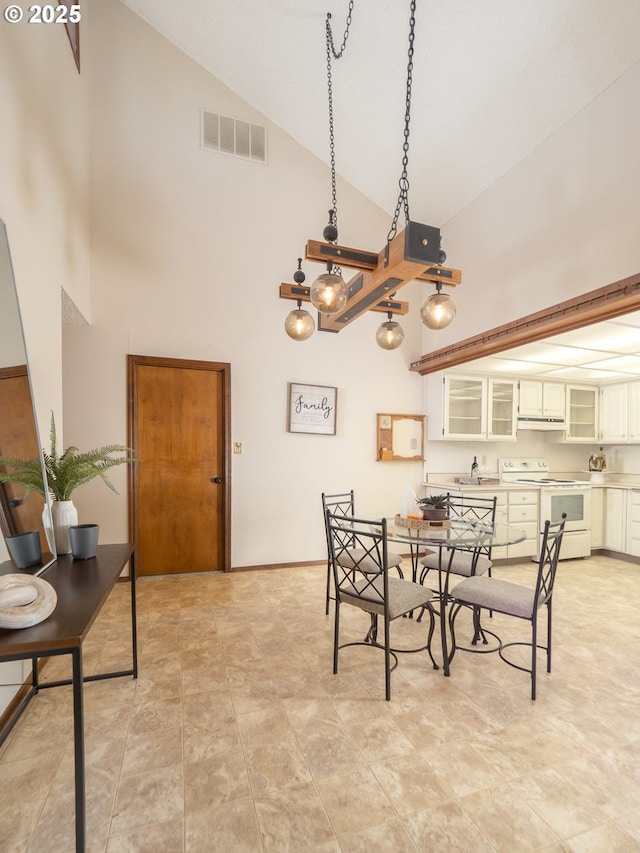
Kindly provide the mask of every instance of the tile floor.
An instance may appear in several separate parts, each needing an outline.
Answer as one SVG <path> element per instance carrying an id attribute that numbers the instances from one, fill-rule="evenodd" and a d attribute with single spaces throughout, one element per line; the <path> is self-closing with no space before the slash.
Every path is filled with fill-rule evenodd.
<path id="1" fill-rule="evenodd" d="M 393 677 L 391 703 L 384 702 L 382 658 L 377 650 L 357 647 L 342 651 L 338 676 L 331 674 L 332 616 L 324 616 L 324 567 L 143 579 L 139 583 L 140 678 L 88 683 L 85 688 L 87 749 L 88 850 L 103 853 L 179 853 L 312 851 L 319 853 L 374 851 L 518 851 L 597 853 L 640 850 L 640 618 L 640 565 L 597 557 L 561 563 L 555 598 L 554 671 L 540 674 L 537 702 L 529 700 L 529 676 L 504 665 L 496 655 L 457 654 L 449 680 L 431 668 L 426 656 L 403 655 Z M 0 849 L 7 852 L 70 853 L 74 845 L 72 722 L 70 688 L 45 690 L 34 699 L 0 754 Z M 128 585 L 117 586 L 85 644 L 85 668 L 92 672 L 128 666 Z M 407 619 L 394 622 L 396 642 L 419 643 L 425 627 Z M 366 615 L 344 606 L 344 633 L 361 638 L 367 625 Z M 497 567 L 497 576 L 524 580 L 532 576 L 532 563 Z M 496 616 L 492 622 L 504 636 L 514 637 L 528 626 Z M 62 659 L 48 666 L 47 678 L 61 677 Z"/>

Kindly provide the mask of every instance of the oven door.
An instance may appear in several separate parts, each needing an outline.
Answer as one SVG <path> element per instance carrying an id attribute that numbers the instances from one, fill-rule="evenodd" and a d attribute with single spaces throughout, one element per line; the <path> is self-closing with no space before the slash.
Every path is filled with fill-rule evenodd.
<path id="1" fill-rule="evenodd" d="M 590 555 L 591 547 L 591 492 L 590 487 L 581 485 L 574 487 L 541 488 L 540 495 L 540 522 L 541 530 L 547 518 L 553 523 L 561 522 L 562 513 L 566 513 L 565 531 L 561 548 L 560 559 L 568 559 Z"/>

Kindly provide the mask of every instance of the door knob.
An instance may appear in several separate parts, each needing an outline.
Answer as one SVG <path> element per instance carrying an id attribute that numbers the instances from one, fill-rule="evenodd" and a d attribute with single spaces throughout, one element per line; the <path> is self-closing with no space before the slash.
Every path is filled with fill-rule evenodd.
<path id="1" fill-rule="evenodd" d="M 211 482 L 217 484 L 221 484 L 222 482 L 222 477 L 218 476 L 216 476 L 211 478 Z"/>

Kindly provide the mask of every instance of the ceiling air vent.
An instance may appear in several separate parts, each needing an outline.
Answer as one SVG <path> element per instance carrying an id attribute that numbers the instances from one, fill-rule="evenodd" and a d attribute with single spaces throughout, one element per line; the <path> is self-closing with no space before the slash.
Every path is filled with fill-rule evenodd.
<path id="1" fill-rule="evenodd" d="M 259 162 L 266 163 L 266 128 L 259 125 L 202 110 L 201 143 L 203 148 Z"/>

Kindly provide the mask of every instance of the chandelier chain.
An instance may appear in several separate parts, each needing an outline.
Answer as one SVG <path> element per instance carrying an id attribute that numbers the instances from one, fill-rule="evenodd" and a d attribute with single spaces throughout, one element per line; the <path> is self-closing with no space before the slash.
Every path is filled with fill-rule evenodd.
<path id="1" fill-rule="evenodd" d="M 415 30 L 415 22 L 416 0 L 411 0 L 410 6 L 408 59 L 406 89 L 404 136 L 403 143 L 402 171 L 399 180 L 399 194 L 392 224 L 387 236 L 388 243 L 396 236 L 398 220 L 402 209 L 404 210 L 406 225 L 410 220 L 408 193 L 409 189 L 408 165 L 411 107 L 412 84 L 413 78 L 413 65 Z"/>
<path id="2" fill-rule="evenodd" d="M 344 52 L 349 35 L 352 19 L 352 14 L 355 0 L 350 0 L 348 10 L 345 29 L 340 49 L 336 51 L 331 24 L 331 13 L 327 13 L 325 26 L 326 34 L 326 48 L 327 70 L 329 130 L 331 178 L 332 208 L 330 212 L 330 222 L 337 227 L 338 222 L 335 154 L 335 137 L 334 124 L 333 99 L 332 57 L 337 60 L 341 58 Z M 341 275 L 340 268 L 334 266 L 333 270 L 336 274 Z"/>

